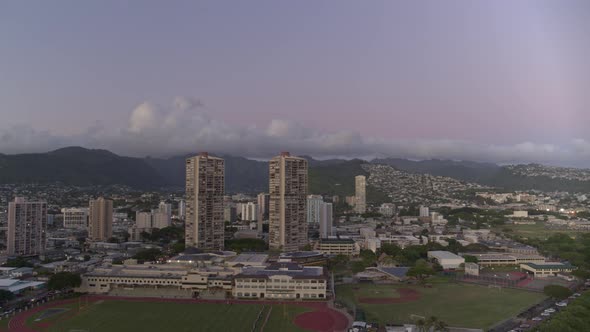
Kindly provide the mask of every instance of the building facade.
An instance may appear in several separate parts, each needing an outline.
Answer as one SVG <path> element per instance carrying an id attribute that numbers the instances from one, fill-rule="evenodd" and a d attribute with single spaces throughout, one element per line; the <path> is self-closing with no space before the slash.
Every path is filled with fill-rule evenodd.
<path id="1" fill-rule="evenodd" d="M 258 233 L 261 234 L 263 233 L 263 224 L 265 220 L 268 220 L 269 216 L 269 207 L 270 195 L 266 193 L 260 193 L 257 197 L 258 212 L 257 217 L 257 223 L 258 221 L 257 227 Z"/>
<path id="2" fill-rule="evenodd" d="M 101 197 L 97 199 L 89 201 L 89 225 L 88 236 L 91 241 L 106 241 L 112 237 L 113 213 L 113 201 Z"/>
<path id="3" fill-rule="evenodd" d="M 224 160 L 220 158 L 210 156 L 206 153 L 201 153 L 200 155 L 186 159 L 186 207 L 185 232 L 185 240 L 186 246 L 193 246 L 205 250 L 223 250 L 224 244 L 224 185 L 225 173 Z"/>
<path id="4" fill-rule="evenodd" d="M 87 228 L 88 224 L 88 214 L 89 212 L 87 208 L 65 208 L 61 210 L 63 215 L 63 228 L 76 228 L 80 229 Z"/>
<path id="5" fill-rule="evenodd" d="M 295 251 L 308 244 L 307 233 L 307 200 L 308 178 L 308 164 L 306 159 L 292 156 L 288 152 L 284 152 L 279 156 L 272 158 L 269 163 L 269 187 L 270 191 L 269 212 L 269 248 L 284 251 Z"/>
<path id="6" fill-rule="evenodd" d="M 46 238 L 47 208 L 47 203 L 42 201 L 30 202 L 22 197 L 16 197 L 13 202 L 9 202 L 8 209 L 7 251 L 9 255 L 27 256 L 38 255 L 44 253 Z"/>
<path id="7" fill-rule="evenodd" d="M 362 214 L 366 212 L 366 177 L 362 175 L 355 176 L 355 203 L 354 207 L 356 213 Z"/>
<path id="8" fill-rule="evenodd" d="M 306 267 L 293 263 L 276 263 L 264 268 L 246 268 L 239 274 L 234 277 L 234 285 L 233 294 L 235 298 L 267 299 L 290 300 L 304 299 L 308 300 L 315 299 L 326 299 L 327 278 L 323 267 Z"/>

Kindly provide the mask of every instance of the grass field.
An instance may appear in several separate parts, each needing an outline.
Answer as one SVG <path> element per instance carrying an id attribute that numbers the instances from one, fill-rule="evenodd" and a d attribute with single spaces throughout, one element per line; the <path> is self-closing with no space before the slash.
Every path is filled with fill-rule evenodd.
<path id="1" fill-rule="evenodd" d="M 580 233 L 582 233 L 585 231 L 577 231 L 573 230 L 561 229 L 546 228 L 544 222 L 538 222 L 531 225 L 502 225 L 501 229 L 506 228 L 511 229 L 513 233 L 525 237 L 530 238 L 534 238 L 545 239 L 554 234 L 558 233 L 562 233 L 567 234 L 571 236 L 575 236 Z"/>
<path id="2" fill-rule="evenodd" d="M 524 309 L 544 299 L 542 294 L 504 288 L 498 290 L 476 285 L 452 283 L 435 283 L 432 288 L 425 288 L 418 286 L 396 285 L 347 285 L 337 287 L 336 291 L 338 300 L 348 304 L 354 304 L 365 311 L 368 320 L 383 323 L 399 323 L 410 322 L 410 315 L 429 316 L 435 316 L 454 327 L 488 328 L 501 321 L 517 314 Z M 406 303 L 386 304 L 364 304 L 358 303 L 358 298 L 364 297 L 366 290 L 357 291 L 352 288 L 359 287 L 372 290 L 380 288 L 385 292 L 391 292 L 391 288 L 412 288 L 423 294 L 420 300 Z"/>
<path id="3" fill-rule="evenodd" d="M 113 301 L 107 301 L 91 304 L 74 316 L 66 314 L 52 317 L 48 320 L 51 324 L 47 331 L 58 331 L 83 330 L 95 332 L 152 331 L 158 332 L 167 331 L 221 331 L 225 332 L 240 331 L 249 331 L 263 308 L 263 305 L 237 305 L 193 303 L 189 304 L 179 303 L 137 302 Z M 284 305 L 274 305 L 268 322 L 264 331 L 283 331 L 292 332 L 305 331 L 292 324 L 294 316 L 309 310 L 301 307 Z M 266 305 L 260 323 L 265 318 L 271 307 Z M 31 320 L 28 325 L 34 328 L 38 323 Z"/>

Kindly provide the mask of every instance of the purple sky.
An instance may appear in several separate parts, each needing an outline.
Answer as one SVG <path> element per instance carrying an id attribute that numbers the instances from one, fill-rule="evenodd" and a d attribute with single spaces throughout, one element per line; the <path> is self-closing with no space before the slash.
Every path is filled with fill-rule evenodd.
<path id="1" fill-rule="evenodd" d="M 0 153 L 42 151 L 67 145 L 107 148 L 126 155 L 163 155 L 206 150 L 264 157 L 285 149 L 318 156 L 382 156 L 467 159 L 501 162 L 530 162 L 590 166 L 590 2 L 586 0 L 551 1 L 252 1 L 34 1 L 0 2 Z"/>

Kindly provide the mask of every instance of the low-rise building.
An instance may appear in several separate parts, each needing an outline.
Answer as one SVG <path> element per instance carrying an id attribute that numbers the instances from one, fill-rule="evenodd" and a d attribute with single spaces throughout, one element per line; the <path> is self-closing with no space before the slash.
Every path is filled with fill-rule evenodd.
<path id="1" fill-rule="evenodd" d="M 556 276 L 563 273 L 571 273 L 575 269 L 572 265 L 556 262 L 547 262 L 543 263 L 525 263 L 520 265 L 521 270 L 530 274 L 537 278 L 540 278 L 552 276 Z"/>
<path id="2" fill-rule="evenodd" d="M 234 286 L 233 293 L 234 297 L 239 298 L 270 299 L 287 300 L 292 299 L 325 299 L 327 288 L 327 277 L 323 267 L 306 267 L 293 263 L 275 263 L 265 268 L 258 268 L 254 267 L 246 268 L 239 274 L 234 277 Z"/>
<path id="3" fill-rule="evenodd" d="M 336 237 L 334 238 L 325 238 L 321 239 L 317 245 L 317 249 L 316 250 L 324 254 L 332 255 L 336 255 L 357 256 L 360 254 L 360 247 L 353 239 L 349 238 L 342 238 Z"/>
<path id="4" fill-rule="evenodd" d="M 496 252 L 490 253 L 468 253 L 464 254 L 476 257 L 478 259 L 478 263 L 482 266 L 516 265 L 517 266 L 521 264 L 528 263 L 544 263 L 546 259 L 543 256 L 531 254 L 505 253 Z"/>
<path id="5" fill-rule="evenodd" d="M 465 259 L 462 257 L 450 252 L 446 251 L 428 251 L 427 255 L 429 259 L 435 260 L 437 262 L 445 269 L 455 269 L 459 268 L 461 264 L 465 263 Z"/>

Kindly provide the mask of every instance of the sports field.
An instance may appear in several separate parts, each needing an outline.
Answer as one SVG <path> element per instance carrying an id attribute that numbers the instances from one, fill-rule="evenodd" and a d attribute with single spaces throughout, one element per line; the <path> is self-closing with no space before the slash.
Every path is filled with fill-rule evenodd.
<path id="1" fill-rule="evenodd" d="M 49 304 L 47 307 L 40 307 L 31 312 L 24 312 L 14 317 L 9 326 L 9 331 L 90 331 L 94 332 L 145 331 L 221 331 L 225 332 L 238 331 L 284 331 L 288 332 L 307 331 L 304 327 L 319 331 L 345 330 L 349 323 L 345 316 L 326 307 L 325 302 L 286 304 L 253 302 L 232 304 L 231 302 L 209 303 L 200 303 L 187 300 L 149 300 L 122 298 L 90 297 Z"/>
<path id="2" fill-rule="evenodd" d="M 271 306 L 251 305 L 199 304 L 148 302 L 99 301 L 78 312 L 74 315 L 63 314 L 38 322 L 34 322 L 35 317 L 28 319 L 29 327 L 47 331 L 68 331 L 73 330 L 121 332 L 128 331 L 239 331 L 250 330 L 260 314 L 259 327 L 263 324 Z M 304 331 L 293 324 L 293 320 L 297 314 L 308 311 L 305 307 L 274 305 L 265 329 L 269 331 Z M 78 305 L 70 305 L 72 313 L 77 310 Z M 42 312 L 36 316 L 44 315 Z"/>
<path id="3" fill-rule="evenodd" d="M 588 232 L 586 231 L 571 230 L 565 229 L 547 228 L 544 222 L 536 222 L 535 224 L 527 225 L 529 224 L 519 225 L 501 225 L 503 226 L 497 230 L 500 230 L 506 228 L 511 229 L 514 234 L 522 236 L 528 238 L 533 238 L 546 239 L 550 236 L 559 233 L 568 234 L 566 235 L 575 236 L 581 233 Z"/>
<path id="4" fill-rule="evenodd" d="M 538 293 L 502 288 L 501 290 L 488 288 L 484 286 L 445 282 L 436 282 L 431 289 L 419 286 L 397 285 L 370 285 L 362 284 L 339 286 L 336 290 L 338 300 L 364 310 L 368 320 L 383 323 L 398 323 L 411 322 L 411 314 L 425 317 L 434 316 L 454 327 L 488 328 L 501 321 L 516 315 L 524 309 L 544 299 L 544 295 Z M 395 291 L 403 295 L 394 297 L 390 303 L 384 304 L 383 298 L 376 298 L 373 305 L 366 297 L 368 293 L 380 290 L 384 293 Z M 413 294 L 408 297 L 404 294 Z"/>

